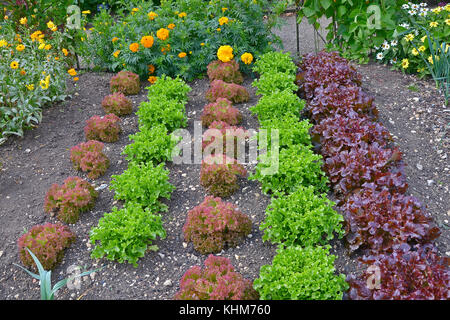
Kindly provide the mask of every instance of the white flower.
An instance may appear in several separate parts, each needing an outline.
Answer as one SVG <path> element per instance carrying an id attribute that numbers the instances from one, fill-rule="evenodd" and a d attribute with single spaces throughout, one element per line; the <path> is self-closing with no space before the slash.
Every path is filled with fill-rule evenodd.
<path id="1" fill-rule="evenodd" d="M 384 50 L 388 50 L 390 47 L 389 43 L 386 41 L 382 44 L 383 51 Z"/>
<path id="2" fill-rule="evenodd" d="M 402 7 L 402 9 L 407 10 L 405 9 L 409 9 L 409 5 L 407 4 L 403 4 Z"/>
<path id="3" fill-rule="evenodd" d="M 411 7 L 411 9 L 416 10 L 418 10 L 420 6 L 416 4 L 412 4 Z"/>
<path id="4" fill-rule="evenodd" d="M 424 17 L 426 17 L 428 13 L 425 11 L 421 11 L 419 14 L 419 16 Z"/>
<path id="5" fill-rule="evenodd" d="M 384 56 L 383 53 L 382 54 L 381 52 L 377 54 L 376 57 L 378 60 L 382 60 Z"/>
<path id="6" fill-rule="evenodd" d="M 396 64 L 397 62 L 397 58 L 396 57 L 392 59 L 393 64 Z"/>
<path id="7" fill-rule="evenodd" d="M 419 35 L 419 31 L 417 30 L 414 31 L 414 32 L 417 37 Z"/>
<path id="8" fill-rule="evenodd" d="M 421 8 L 420 11 L 423 12 L 428 12 L 429 10 L 429 8 Z"/>
<path id="9" fill-rule="evenodd" d="M 399 25 L 402 27 L 408 29 L 410 26 L 408 23 L 403 23 Z"/>
<path id="10" fill-rule="evenodd" d="M 420 3 L 421 8 L 422 7 L 426 7 L 427 5 L 427 3 L 423 2 L 424 3 Z"/>
<path id="11" fill-rule="evenodd" d="M 392 40 L 390 44 L 392 45 L 390 46 L 397 46 L 398 42 L 397 40 Z"/>
<path id="12" fill-rule="evenodd" d="M 407 12 L 411 15 L 416 15 L 417 13 L 417 11 L 415 10 L 410 10 Z"/>
<path id="13" fill-rule="evenodd" d="M 379 50 L 381 48 L 377 46 L 374 46 L 375 51 L 376 50 Z"/>

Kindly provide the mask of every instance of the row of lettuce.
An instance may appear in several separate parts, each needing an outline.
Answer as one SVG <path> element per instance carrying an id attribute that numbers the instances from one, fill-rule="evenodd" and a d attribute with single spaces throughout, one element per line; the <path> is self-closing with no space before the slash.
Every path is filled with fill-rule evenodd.
<path id="1" fill-rule="evenodd" d="M 330 253 L 329 243 L 335 236 L 342 237 L 344 233 L 341 223 L 344 218 L 333 209 L 334 203 L 327 198 L 327 178 L 321 168 L 323 163 L 320 155 L 314 153 L 309 131 L 312 125 L 307 119 L 299 121 L 305 104 L 295 93 L 298 88 L 294 82 L 297 68 L 288 53 L 273 52 L 264 55 L 256 63 L 254 68 L 261 76 L 252 84 L 257 88 L 256 93 L 261 96 L 259 102 L 249 110 L 258 117 L 261 132 L 266 134 L 263 130 L 267 130 L 268 142 L 267 148 L 260 142 L 260 158 L 254 174 L 249 178 L 260 182 L 263 192 L 271 195 L 271 204 L 267 207 L 265 221 L 259 226 L 264 232 L 263 239 L 279 246 L 271 265 L 261 266 L 259 277 L 254 281 L 254 287 L 260 294 L 262 299 L 287 300 L 318 300 L 341 299 L 347 287 L 344 275 L 336 275 L 334 265 L 335 256 Z M 269 169 L 275 162 L 279 166 L 274 170 Z"/>
<path id="2" fill-rule="evenodd" d="M 430 214 L 426 212 L 425 207 L 414 197 L 406 194 L 408 187 L 403 170 L 402 154 L 396 147 L 392 147 L 392 138 L 388 131 L 378 120 L 378 111 L 373 103 L 373 98 L 364 93 L 361 87 L 361 76 L 347 61 L 336 53 L 323 51 L 316 55 L 311 54 L 304 56 L 297 73 L 296 82 L 299 87 L 298 94 L 307 100 L 306 112 L 314 125 L 311 130 L 314 144 L 324 158 L 323 169 L 328 177 L 338 202 L 338 210 L 344 217 L 345 240 L 350 252 L 357 256 L 362 253 L 361 261 L 368 271 L 357 277 L 348 277 L 349 288 L 348 297 L 352 299 L 449 299 L 450 274 L 445 258 L 439 256 L 437 249 L 433 242 L 440 234 L 439 228 L 434 227 Z"/>

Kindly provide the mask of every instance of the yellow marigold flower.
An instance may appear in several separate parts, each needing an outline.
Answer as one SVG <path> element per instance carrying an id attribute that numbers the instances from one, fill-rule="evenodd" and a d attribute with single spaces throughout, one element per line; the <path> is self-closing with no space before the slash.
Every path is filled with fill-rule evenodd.
<path id="1" fill-rule="evenodd" d="M 186 57 L 187 53 L 186 55 L 186 52 L 180 52 L 178 55 L 179 58 L 183 58 Z"/>
<path id="2" fill-rule="evenodd" d="M 442 7 L 436 7 L 436 8 L 431 10 L 433 13 L 438 14 L 442 11 Z"/>
<path id="3" fill-rule="evenodd" d="M 450 47 L 450 44 L 446 44 L 445 53 L 447 53 Z"/>
<path id="4" fill-rule="evenodd" d="M 429 56 L 428 59 L 429 63 L 434 64 L 434 62 L 432 56 Z"/>
<path id="5" fill-rule="evenodd" d="M 26 17 L 21 17 L 19 21 L 21 25 L 23 25 L 27 24 L 27 20 L 28 21 Z"/>
<path id="6" fill-rule="evenodd" d="M 404 39 L 408 42 L 413 40 L 414 38 L 414 34 L 409 34 L 405 36 Z"/>
<path id="7" fill-rule="evenodd" d="M 44 49 L 46 45 L 45 42 L 43 42 L 39 45 L 38 49 L 40 50 Z"/>
<path id="8" fill-rule="evenodd" d="M 219 24 L 221 25 L 226 24 L 228 24 L 229 20 L 227 17 L 221 17 L 219 20 Z"/>
<path id="9" fill-rule="evenodd" d="M 117 37 L 113 37 L 111 41 L 114 43 L 119 39 Z"/>
<path id="10" fill-rule="evenodd" d="M 247 65 L 252 63 L 253 59 L 253 57 L 251 53 L 245 53 L 241 55 L 241 59 L 244 64 L 248 64 Z"/>
<path id="11" fill-rule="evenodd" d="M 204 43 L 199 44 L 202 46 L 203 46 L 206 44 Z"/>
<path id="12" fill-rule="evenodd" d="M 9 18 L 6 14 L 4 17 L 4 20 L 8 20 Z"/>
<path id="13" fill-rule="evenodd" d="M 221 28 L 219 28 L 215 29 L 219 32 L 221 31 Z"/>
<path id="14" fill-rule="evenodd" d="M 77 74 L 76 70 L 73 68 L 72 68 L 67 71 L 70 76 L 76 76 Z"/>
<path id="15" fill-rule="evenodd" d="M 51 44 L 46 44 L 48 45 L 45 45 L 44 49 L 45 47 L 45 50 L 50 50 L 52 48 Z"/>
<path id="16" fill-rule="evenodd" d="M 179 18 L 183 18 L 187 16 L 187 13 L 186 12 L 182 12 L 178 14 L 178 16 Z"/>
<path id="17" fill-rule="evenodd" d="M 47 27 L 50 29 L 52 29 L 56 27 L 56 25 L 50 20 L 49 22 L 48 20 Z"/>
<path id="18" fill-rule="evenodd" d="M 445 20 L 445 23 L 448 25 L 450 25 L 450 18 L 449 18 Z"/>
<path id="19" fill-rule="evenodd" d="M 25 85 L 28 90 L 30 91 L 34 90 L 34 84 L 27 84 L 29 85 Z"/>
<path id="20" fill-rule="evenodd" d="M 146 15 L 148 16 L 149 20 L 153 20 L 159 15 L 154 12 L 150 12 Z"/>
<path id="21" fill-rule="evenodd" d="M 157 35 L 158 39 L 162 40 L 162 41 L 166 40 L 169 36 L 169 30 L 165 29 L 166 28 L 162 28 L 157 31 Z"/>
<path id="22" fill-rule="evenodd" d="M 20 52 L 24 50 L 25 48 L 26 47 L 22 44 L 21 44 L 17 46 L 16 49 L 16 50 Z"/>
<path id="23" fill-rule="evenodd" d="M 223 62 L 228 62 L 232 60 L 234 56 L 233 53 L 233 49 L 231 46 L 227 45 L 220 47 L 217 52 L 218 59 Z"/>
<path id="24" fill-rule="evenodd" d="M 67 49 L 63 48 L 62 51 L 65 57 L 66 56 L 69 54 L 69 53 Z"/>
<path id="25" fill-rule="evenodd" d="M 40 85 L 43 90 L 47 90 L 49 86 L 50 80 L 50 75 L 48 75 L 45 79 L 41 80 L 40 81 Z"/>
<path id="26" fill-rule="evenodd" d="M 133 8 L 131 11 L 132 15 L 133 14 L 139 11 L 139 9 L 137 8 Z"/>
<path id="27" fill-rule="evenodd" d="M 175 24 L 172 23 L 168 25 L 167 28 L 173 30 L 175 28 Z"/>
<path id="28" fill-rule="evenodd" d="M 223 13 L 229 9 L 225 7 L 224 8 L 223 6 L 222 11 Z"/>
<path id="29" fill-rule="evenodd" d="M 434 27 L 433 28 L 438 26 L 438 22 L 433 21 L 435 22 L 430 22 L 429 26 L 430 24 L 430 27 Z"/>
<path id="30" fill-rule="evenodd" d="M 403 59 L 402 62 L 402 64 L 401 64 L 403 68 L 404 69 L 408 68 L 409 64 L 409 60 L 407 59 Z"/>
<path id="31" fill-rule="evenodd" d="M 153 65 L 148 65 L 148 70 L 150 74 L 153 74 L 155 70 L 155 66 Z"/>
<path id="32" fill-rule="evenodd" d="M 425 42 L 425 41 L 427 38 L 426 34 L 425 37 L 424 35 L 421 39 L 421 42 Z"/>
<path id="33" fill-rule="evenodd" d="M 119 55 L 121 51 L 119 50 L 118 50 L 114 52 L 113 55 L 116 59 Z"/>
<path id="34" fill-rule="evenodd" d="M 0 41 L 0 47 L 3 47 L 8 45 L 8 42 L 6 40 L 2 39 Z"/>
<path id="35" fill-rule="evenodd" d="M 57 61 L 61 60 L 60 59 L 57 55 L 54 59 Z"/>
<path id="36" fill-rule="evenodd" d="M 421 46 L 417 49 L 421 52 L 423 52 L 427 49 L 426 48 L 425 46 Z"/>
<path id="37" fill-rule="evenodd" d="M 90 10 L 86 10 L 81 12 L 83 14 L 87 14 L 85 15 L 90 14 L 91 14 L 91 11 Z"/>
<path id="38" fill-rule="evenodd" d="M 42 32 L 38 30 L 38 31 L 33 32 L 30 36 L 30 38 L 34 41 L 39 39 L 40 37 L 41 34 L 42 36 Z"/>
<path id="39" fill-rule="evenodd" d="M 157 77 L 153 76 L 150 76 L 148 79 L 149 83 L 153 84 L 157 81 Z"/>
<path id="40" fill-rule="evenodd" d="M 137 52 L 139 49 L 139 44 L 137 43 L 132 43 L 129 45 L 129 49 L 133 52 Z"/>
<path id="41" fill-rule="evenodd" d="M 412 51 L 411 51 L 414 56 L 417 56 L 419 53 L 417 49 L 415 48 L 413 48 Z"/>
<path id="42" fill-rule="evenodd" d="M 153 36 L 145 36 L 141 38 L 141 44 L 146 48 L 150 48 L 152 47 L 154 43 L 154 39 Z"/>

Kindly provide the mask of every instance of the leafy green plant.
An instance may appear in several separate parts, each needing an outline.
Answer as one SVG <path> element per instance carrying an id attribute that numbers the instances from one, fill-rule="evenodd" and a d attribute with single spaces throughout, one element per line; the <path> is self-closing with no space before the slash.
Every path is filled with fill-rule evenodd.
<path id="1" fill-rule="evenodd" d="M 257 88 L 256 93 L 257 95 L 268 96 L 274 93 L 279 92 L 288 91 L 292 92 L 296 92 L 298 88 L 295 82 L 295 74 L 291 74 L 280 72 L 272 71 L 266 72 L 268 73 L 263 73 L 258 80 L 255 80 L 252 84 L 252 86 Z"/>
<path id="2" fill-rule="evenodd" d="M 272 72 L 290 74 L 295 74 L 297 70 L 296 66 L 293 62 L 289 52 L 284 53 L 279 51 L 275 51 L 271 52 L 268 52 L 260 56 L 259 58 L 255 63 L 252 69 L 253 71 L 262 75 L 268 73 Z"/>
<path id="3" fill-rule="evenodd" d="M 143 208 L 140 204 L 132 203 L 127 203 L 124 208 L 120 209 L 113 207 L 111 212 L 104 215 L 99 221 L 97 226 L 91 229 L 90 234 L 90 240 L 95 246 L 91 255 L 94 258 L 100 258 L 105 257 L 109 260 L 115 260 L 121 263 L 126 261 L 136 267 L 138 259 L 144 256 L 146 251 L 150 250 L 155 251 L 159 248 L 155 245 L 149 245 L 158 237 L 162 239 L 166 238 L 166 232 L 162 223 L 161 216 L 153 214 L 151 208 Z"/>
<path id="4" fill-rule="evenodd" d="M 272 262 L 272 265 L 265 265 L 261 267 L 259 277 L 254 282 L 253 287 L 258 291 L 261 300 L 341 300 L 343 296 L 343 292 L 348 289 L 348 285 L 343 274 L 339 275 L 335 275 L 334 261 L 336 257 L 329 254 L 330 246 L 305 247 L 293 246 L 295 247 L 279 248 Z"/>
<path id="5" fill-rule="evenodd" d="M 148 91 L 148 97 L 150 100 L 156 97 L 164 97 L 168 100 L 174 100 L 180 102 L 186 103 L 188 99 L 188 93 L 193 89 L 188 85 L 178 76 L 174 78 L 164 75 L 161 76 L 159 76 L 154 84 L 146 88 Z"/>
<path id="6" fill-rule="evenodd" d="M 184 103 L 177 100 L 168 100 L 165 96 L 161 95 L 159 96 L 153 96 L 147 101 L 140 103 L 137 113 L 140 127 L 146 127 L 150 128 L 161 124 L 165 125 L 169 132 L 187 126 L 187 121 Z"/>
<path id="7" fill-rule="evenodd" d="M 126 146 L 122 154 L 127 155 L 126 159 L 129 161 L 134 161 L 138 163 L 144 163 L 151 162 L 155 164 L 158 164 L 164 161 L 171 159 L 172 151 L 177 144 L 177 141 L 170 136 L 166 127 L 162 124 L 150 128 L 146 127 L 141 127 L 139 132 L 134 135 L 129 136 L 130 141 L 134 141 L 134 142 Z"/>
<path id="8" fill-rule="evenodd" d="M 266 194 L 270 192 L 292 193 L 301 186 L 314 186 L 318 192 L 328 190 L 327 184 L 328 180 L 321 168 L 322 164 L 322 157 L 314 153 L 310 148 L 299 145 L 294 145 L 287 148 L 281 149 L 279 153 L 278 170 L 270 174 L 265 174 L 264 171 L 271 167 L 273 164 L 270 160 L 273 156 L 271 152 L 265 154 L 260 156 L 260 161 L 256 167 L 255 171 L 249 178 L 249 180 L 257 180 L 261 182 L 262 190 Z"/>
<path id="9" fill-rule="evenodd" d="M 288 113 L 278 118 L 269 118 L 260 122 L 260 128 L 267 130 L 267 140 L 268 138 L 267 150 L 271 150 L 271 142 L 272 130 L 278 130 L 279 134 L 279 139 L 278 143 L 280 148 L 287 148 L 294 145 L 312 146 L 311 141 L 311 136 L 309 135 L 309 131 L 313 125 L 307 120 L 299 121 L 299 118 L 293 114 Z"/>
<path id="10" fill-rule="evenodd" d="M 316 189 L 312 186 L 306 187 L 300 186 L 296 191 L 289 195 L 282 195 L 278 198 L 274 197 L 271 202 L 266 211 L 266 218 L 263 224 L 260 225 L 260 229 L 264 231 L 263 240 L 288 246 L 297 245 L 304 247 L 319 244 L 323 245 L 334 238 L 336 232 L 341 239 L 344 234 L 342 226 L 343 216 L 339 214 L 333 209 L 334 203 L 326 198 L 326 194 L 316 195 Z"/>
<path id="11" fill-rule="evenodd" d="M 84 272 L 76 275 L 59 281 L 52 287 L 51 282 L 51 271 L 46 271 L 38 259 L 29 248 L 25 248 L 28 252 L 34 261 L 37 267 L 39 275 L 31 272 L 19 265 L 13 264 L 27 272 L 31 276 L 40 282 L 40 288 L 41 300 L 54 300 L 54 296 L 56 292 L 66 285 L 68 281 L 75 278 L 80 277 L 86 276 L 94 272 L 101 270 L 102 268 L 97 269 Z"/>
<path id="12" fill-rule="evenodd" d="M 170 199 L 171 193 L 175 187 L 169 183 L 168 170 L 165 169 L 163 163 L 155 167 L 151 162 L 147 163 L 141 163 L 131 162 L 127 170 L 120 175 L 113 175 L 111 182 L 110 189 L 115 191 L 114 199 L 123 200 L 128 203 L 133 202 L 138 204 L 145 208 L 149 208 L 151 212 L 167 211 L 167 205 L 160 202 L 160 198 L 165 198 Z"/>
<path id="13" fill-rule="evenodd" d="M 283 117 L 287 114 L 291 114 L 294 118 L 295 117 L 299 118 L 301 112 L 305 106 L 305 101 L 300 99 L 297 95 L 290 90 L 286 90 L 282 91 L 278 91 L 268 95 L 261 97 L 256 105 L 252 107 L 250 107 L 250 111 L 257 116 L 260 123 L 264 122 L 266 120 L 275 119 Z"/>

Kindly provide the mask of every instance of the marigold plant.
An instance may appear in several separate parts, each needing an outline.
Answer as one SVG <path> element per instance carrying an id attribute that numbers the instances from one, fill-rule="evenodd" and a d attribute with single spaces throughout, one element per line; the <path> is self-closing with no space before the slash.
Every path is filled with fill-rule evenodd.
<path id="1" fill-rule="evenodd" d="M 219 252 L 226 247 L 233 247 L 239 244 L 245 236 L 251 232 L 251 221 L 249 217 L 238 210 L 236 206 L 231 203 L 222 202 L 221 198 L 215 198 L 211 196 L 207 196 L 201 204 L 189 211 L 186 222 L 183 228 L 184 239 L 188 242 L 193 242 L 194 248 L 202 254 Z"/>
<path id="2" fill-rule="evenodd" d="M 180 289 L 176 294 L 174 298 L 177 300 L 257 300 L 259 297 L 258 293 L 253 289 L 252 282 L 242 277 L 242 275 L 236 272 L 229 259 L 222 257 L 215 256 L 211 254 L 204 262 L 205 268 L 198 266 L 191 267 L 183 276 L 180 282 Z"/>
<path id="3" fill-rule="evenodd" d="M 48 191 L 45 197 L 44 206 L 44 210 L 49 213 L 56 213 L 59 220 L 65 223 L 72 224 L 78 221 L 80 213 L 88 210 L 92 208 L 98 195 L 98 193 L 90 183 L 78 177 L 69 177 L 65 180 L 63 185 L 53 184 Z"/>
<path id="4" fill-rule="evenodd" d="M 29 248 L 38 259 L 45 270 L 53 270 L 59 262 L 63 259 L 64 251 L 67 248 L 75 241 L 75 235 L 67 226 L 48 223 L 43 225 L 37 225 L 31 228 L 28 232 L 21 236 L 18 240 L 19 257 L 24 266 L 29 267 L 37 271 L 37 267 L 31 256 L 26 250 L 25 248 Z"/>

